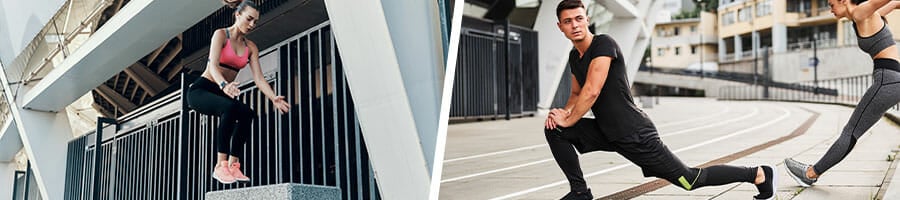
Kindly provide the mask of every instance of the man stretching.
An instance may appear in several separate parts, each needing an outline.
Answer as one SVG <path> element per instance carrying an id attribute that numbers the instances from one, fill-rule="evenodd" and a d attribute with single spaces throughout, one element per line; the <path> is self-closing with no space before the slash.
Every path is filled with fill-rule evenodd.
<path id="1" fill-rule="evenodd" d="M 589 199 L 594 198 L 585 182 L 576 151 L 583 154 L 595 151 L 615 151 L 641 168 L 645 177 L 659 177 L 686 190 L 691 190 L 705 186 L 744 182 L 754 183 L 759 191 L 754 199 L 774 199 L 776 169 L 769 166 L 745 167 L 718 165 L 705 168 L 694 168 L 687 166 L 672 153 L 661 141 L 655 127 L 646 114 L 635 106 L 630 91 L 626 73 L 625 59 L 615 41 L 608 35 L 593 35 L 588 29 L 589 22 L 584 6 L 580 0 L 564 0 L 557 6 L 558 28 L 575 45 L 569 56 L 568 64 L 571 68 L 572 76 L 572 92 L 565 107 L 551 110 L 545 124 L 545 135 L 554 158 L 568 180 L 571 191 L 561 199 Z M 580 118 L 590 109 L 597 118 Z"/>

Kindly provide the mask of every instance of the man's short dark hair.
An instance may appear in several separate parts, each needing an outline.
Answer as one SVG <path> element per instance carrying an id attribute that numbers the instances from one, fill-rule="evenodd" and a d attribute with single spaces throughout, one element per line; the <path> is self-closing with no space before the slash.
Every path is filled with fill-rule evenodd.
<path id="1" fill-rule="evenodd" d="M 560 14 L 563 10 L 579 8 L 585 8 L 584 5 L 581 0 L 562 0 L 558 5 L 556 11 L 556 13 L 557 17 L 559 20 Z"/>

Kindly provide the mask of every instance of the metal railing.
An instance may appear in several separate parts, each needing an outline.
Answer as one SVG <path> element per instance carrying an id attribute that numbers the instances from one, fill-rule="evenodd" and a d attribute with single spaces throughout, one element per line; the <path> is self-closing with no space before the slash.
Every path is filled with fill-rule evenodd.
<path id="1" fill-rule="evenodd" d="M 836 96 L 838 95 L 838 90 L 820 85 L 816 88 L 812 81 L 808 83 L 804 82 L 798 83 L 787 83 L 768 80 L 764 75 L 760 74 L 756 75 L 749 73 L 738 73 L 732 72 L 719 71 L 712 73 L 704 72 L 703 75 L 705 78 L 709 78 L 752 84 L 749 86 L 731 86 L 723 88 L 736 88 L 736 89 L 722 91 L 734 91 L 733 95 L 738 95 L 734 97 L 743 97 L 743 92 L 756 91 L 752 89 L 742 88 L 743 87 L 757 87 L 761 88 L 766 87 L 788 91 L 808 92 L 821 95 Z M 648 68 L 639 68 L 640 71 L 646 71 L 652 73 L 657 73 L 687 76 L 700 76 L 699 72 L 676 69 L 670 69 Z"/>
<path id="2" fill-rule="evenodd" d="M 863 95 L 872 84 L 872 75 L 860 75 L 849 77 L 823 80 L 819 80 L 817 85 L 814 81 L 807 81 L 790 84 L 799 89 L 793 89 L 774 87 L 768 87 L 764 85 L 752 85 L 732 86 L 720 88 L 720 95 L 719 99 L 728 100 L 765 100 L 796 101 L 826 103 L 845 104 L 854 105 L 859 102 Z M 900 104 L 891 107 L 894 110 L 900 110 Z"/>
<path id="3" fill-rule="evenodd" d="M 291 111 L 283 115 L 277 114 L 270 101 L 250 82 L 242 83 L 239 100 L 248 104 L 257 112 L 258 117 L 253 121 L 251 137 L 247 141 L 241 162 L 244 172 L 251 178 L 251 182 L 223 185 L 210 177 L 216 160 L 213 139 L 218 122 L 216 117 L 207 116 L 188 109 L 183 94 L 190 78 L 183 76 L 180 90 L 157 100 L 118 119 L 120 125 L 118 132 L 103 137 L 101 166 L 92 166 L 93 154 L 97 145 L 92 142 L 94 133 L 73 139 L 69 144 L 68 154 L 65 199 L 90 199 L 94 182 L 92 168 L 101 167 L 103 180 L 98 181 L 102 199 L 203 199 L 205 192 L 283 183 L 296 183 L 340 187 L 343 199 L 379 199 L 377 186 L 370 163 L 341 61 L 327 22 L 261 52 L 261 57 L 276 56 L 277 62 L 261 63 L 265 65 L 276 65 L 276 70 L 265 75 L 278 94 L 284 95 L 287 101 L 292 104 Z"/>
<path id="4" fill-rule="evenodd" d="M 472 27 L 461 27 L 461 33 L 457 71 L 455 77 L 450 116 L 451 120 L 496 119 L 509 115 L 515 117 L 535 114 L 537 107 L 538 86 L 537 57 L 537 33 L 527 29 L 511 26 L 509 42 L 509 70 L 506 69 L 507 58 L 503 50 L 506 43 L 502 31 L 490 31 L 503 27 L 489 22 L 472 19 L 467 19 Z M 507 101 L 509 105 L 507 111 Z"/>

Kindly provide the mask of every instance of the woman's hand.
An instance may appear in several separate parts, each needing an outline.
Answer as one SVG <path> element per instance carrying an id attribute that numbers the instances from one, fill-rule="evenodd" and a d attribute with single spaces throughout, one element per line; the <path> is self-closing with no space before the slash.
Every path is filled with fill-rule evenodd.
<path id="1" fill-rule="evenodd" d="M 281 114 L 287 113 L 290 109 L 290 104 L 286 101 L 284 96 L 277 96 L 271 100 L 276 109 Z"/>
<path id="2" fill-rule="evenodd" d="M 237 96 L 239 95 L 240 91 L 238 88 L 238 83 L 236 82 L 232 82 L 227 84 L 222 88 L 222 91 L 231 98 L 233 99 Z"/>

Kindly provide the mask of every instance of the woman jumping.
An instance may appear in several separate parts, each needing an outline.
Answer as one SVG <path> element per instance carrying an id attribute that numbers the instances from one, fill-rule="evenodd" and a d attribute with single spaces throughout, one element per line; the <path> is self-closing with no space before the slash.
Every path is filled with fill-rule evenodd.
<path id="1" fill-rule="evenodd" d="M 234 99 L 240 92 L 238 85 L 234 80 L 240 70 L 249 64 L 255 84 L 260 90 L 273 104 L 277 111 L 284 113 L 290 111 L 290 104 L 286 102 L 284 96 L 277 96 L 263 76 L 259 62 L 259 51 L 255 43 L 245 38 L 246 33 L 253 29 L 259 16 L 256 4 L 249 0 L 243 0 L 236 8 L 234 12 L 235 21 L 232 26 L 216 30 L 212 36 L 208 63 L 203 75 L 190 85 L 187 98 L 189 107 L 203 114 L 216 116 L 220 118 L 219 130 L 214 137 L 217 153 L 217 160 L 212 177 L 222 183 L 229 184 L 238 181 L 247 181 L 251 180 L 240 171 L 240 159 L 244 144 L 249 136 L 252 121 L 256 118 L 255 112 L 246 104 Z"/>
<path id="2" fill-rule="evenodd" d="M 898 50 L 884 16 L 900 6 L 900 2 L 888 0 L 828 0 L 832 12 L 836 18 L 849 18 L 853 23 L 858 42 L 859 48 L 871 56 L 874 64 L 873 75 L 873 83 L 865 93 L 852 114 L 849 121 L 844 127 L 842 133 L 825 154 L 815 165 L 808 165 L 789 158 L 784 161 L 789 175 L 803 187 L 809 187 L 816 182 L 818 177 L 846 157 L 852 149 L 859 138 L 881 118 L 890 107 L 900 102 L 900 67 Z"/>

